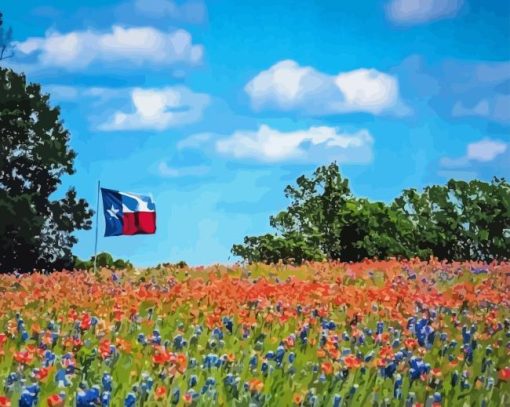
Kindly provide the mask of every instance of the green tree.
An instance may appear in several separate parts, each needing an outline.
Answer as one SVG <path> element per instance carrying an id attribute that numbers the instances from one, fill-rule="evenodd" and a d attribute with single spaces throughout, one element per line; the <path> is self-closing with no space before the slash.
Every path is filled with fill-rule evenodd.
<path id="1" fill-rule="evenodd" d="M 505 180 L 496 178 L 490 183 L 475 180 L 467 182 L 451 180 L 444 186 L 435 185 L 424 189 L 421 193 L 413 189 L 406 190 L 393 202 L 393 208 L 411 221 L 413 225 L 412 238 L 408 244 L 412 252 L 423 258 L 432 255 L 441 259 L 454 260 L 481 260 L 490 261 L 494 259 L 502 260 L 510 258 L 510 238 L 505 231 L 510 228 L 510 186 Z"/>
<path id="2" fill-rule="evenodd" d="M 345 261 L 359 261 L 365 258 L 416 257 L 427 259 L 431 256 L 449 260 L 504 260 L 510 258 L 510 185 L 504 180 L 495 178 L 491 183 L 476 181 L 467 182 L 451 180 L 445 186 L 435 185 L 426 188 L 421 192 L 414 189 L 404 190 L 391 205 L 354 197 L 349 188 L 348 181 L 341 176 L 338 166 L 334 163 L 328 166 L 319 167 L 311 177 L 302 176 L 298 178 L 295 185 L 286 187 L 285 194 L 291 201 L 287 209 L 270 218 L 270 225 L 276 229 L 276 235 L 268 234 L 256 237 L 245 237 L 243 244 L 233 246 L 232 253 L 251 262 L 259 261 L 273 263 L 281 260 L 288 262 L 299 262 L 324 258 Z"/>
<path id="3" fill-rule="evenodd" d="M 24 272 L 37 268 L 47 269 L 68 267 L 72 266 L 73 259 L 71 250 L 77 240 L 73 234 L 76 229 L 90 229 L 92 213 L 85 200 L 78 198 L 75 189 L 71 188 L 59 199 L 53 197 L 64 175 L 74 173 L 73 162 L 77 154 L 69 147 L 70 134 L 61 121 L 59 108 L 50 106 L 49 95 L 42 93 L 39 84 L 27 83 L 25 76 L 8 69 L 0 69 L 0 127 L 2 134 L 2 143 L 0 147 L 0 210 L 2 214 L 0 218 L 0 271 L 5 272 L 16 270 Z"/>
<path id="4" fill-rule="evenodd" d="M 295 186 L 289 185 L 284 189 L 285 196 L 292 201 L 288 208 L 270 219 L 270 225 L 282 234 L 287 235 L 292 233 L 294 238 L 298 235 L 312 246 L 316 248 L 326 257 L 332 259 L 339 259 L 342 249 L 342 243 L 339 239 L 339 235 L 345 224 L 345 219 L 342 215 L 342 211 L 348 202 L 352 200 L 352 196 L 347 180 L 341 176 L 339 168 L 335 162 L 327 166 L 322 166 L 315 170 L 312 177 L 300 176 L 297 180 Z"/>
<path id="5" fill-rule="evenodd" d="M 276 236 L 269 234 L 256 237 L 245 237 L 244 244 L 234 245 L 232 251 L 234 255 L 242 257 L 249 262 L 254 262 L 277 263 L 282 260 L 285 263 L 301 263 L 308 260 L 320 261 L 325 259 L 324 254 L 300 234 L 295 232 L 290 232 L 282 236 Z"/>

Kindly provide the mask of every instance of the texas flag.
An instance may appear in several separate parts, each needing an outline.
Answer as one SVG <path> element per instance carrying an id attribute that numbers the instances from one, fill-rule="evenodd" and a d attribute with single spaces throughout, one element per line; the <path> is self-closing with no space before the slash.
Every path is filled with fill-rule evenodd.
<path id="1" fill-rule="evenodd" d="M 156 219 L 155 204 L 149 196 L 123 192 L 102 188 L 101 189 L 106 227 L 105 232 L 105 236 L 112 236 L 142 234 L 154 234 L 156 230 Z"/>

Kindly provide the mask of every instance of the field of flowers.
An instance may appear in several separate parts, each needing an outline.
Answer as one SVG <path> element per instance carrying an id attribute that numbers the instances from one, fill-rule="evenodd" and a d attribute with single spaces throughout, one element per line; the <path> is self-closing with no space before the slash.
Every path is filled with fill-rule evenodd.
<path id="1" fill-rule="evenodd" d="M 319 263 L 296 267 L 263 265 L 185 269 L 164 268 L 125 272 L 102 270 L 97 274 L 81 272 L 61 272 L 48 275 L 0 275 L 0 406 L 156 406 L 160 405 L 241 406 L 510 406 L 510 264 L 493 265 L 428 262 L 366 262 L 357 264 Z"/>

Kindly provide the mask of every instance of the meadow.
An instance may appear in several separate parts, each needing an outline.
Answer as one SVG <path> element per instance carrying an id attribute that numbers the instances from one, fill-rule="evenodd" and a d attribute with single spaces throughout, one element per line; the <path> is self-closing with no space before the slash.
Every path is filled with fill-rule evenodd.
<path id="1" fill-rule="evenodd" d="M 100 270 L 97 274 L 81 271 L 23 275 L 0 274 L 0 406 L 156 406 L 160 405 L 231 406 L 509 406 L 510 400 L 510 264 L 424 262 L 416 260 L 352 263 L 308 263 L 301 266 L 278 265 L 220 266 L 191 268 L 163 267 L 127 271 Z"/>

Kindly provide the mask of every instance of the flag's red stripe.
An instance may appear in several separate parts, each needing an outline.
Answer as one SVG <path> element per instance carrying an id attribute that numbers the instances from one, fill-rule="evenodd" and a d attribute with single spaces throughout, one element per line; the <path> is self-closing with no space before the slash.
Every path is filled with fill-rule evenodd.
<path id="1" fill-rule="evenodd" d="M 156 212 L 135 212 L 131 213 L 123 213 L 123 235 L 146 234 L 151 234 L 155 233 L 156 229 Z"/>

